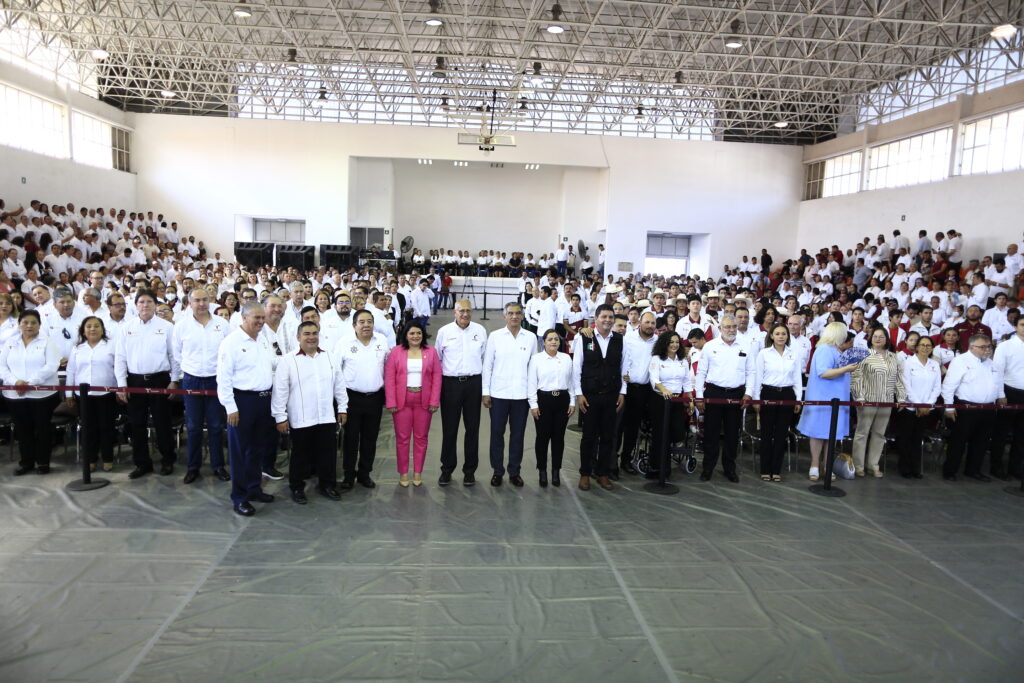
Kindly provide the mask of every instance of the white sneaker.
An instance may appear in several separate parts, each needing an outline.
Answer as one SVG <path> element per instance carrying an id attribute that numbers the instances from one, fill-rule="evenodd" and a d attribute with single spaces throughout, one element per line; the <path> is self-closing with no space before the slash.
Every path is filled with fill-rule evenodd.
<path id="1" fill-rule="evenodd" d="M 819 468 L 813 467 L 809 471 L 809 477 L 810 481 L 819 481 Z"/>

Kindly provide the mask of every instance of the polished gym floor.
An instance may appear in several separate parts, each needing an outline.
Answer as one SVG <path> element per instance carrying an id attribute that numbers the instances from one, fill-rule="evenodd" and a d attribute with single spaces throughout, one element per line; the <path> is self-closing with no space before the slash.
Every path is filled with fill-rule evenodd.
<path id="1" fill-rule="evenodd" d="M 174 476 L 128 481 L 129 462 L 122 460 L 108 487 L 88 493 L 67 493 L 62 486 L 78 474 L 58 448 L 55 472 L 45 477 L 0 475 L 0 681 L 451 680 L 593 681 L 784 680 L 819 681 L 1020 680 L 1024 666 L 1024 499 L 1004 493 L 1004 483 L 943 482 L 930 456 L 924 481 L 895 478 L 841 482 L 848 496 L 831 500 L 808 493 L 806 475 L 789 474 L 781 484 L 764 484 L 752 474 L 749 446 L 744 452 L 740 484 L 676 475 L 677 496 L 645 493 L 642 478 L 625 477 L 613 491 L 575 489 L 579 434 L 570 432 L 562 488 L 539 488 L 532 464 L 532 428 L 528 428 L 524 489 L 489 487 L 487 466 L 480 468 L 476 487 L 437 487 L 440 419 L 434 419 L 424 487 L 398 488 L 389 418 L 385 415 L 373 492 L 359 487 L 335 503 L 312 494 L 303 508 L 287 500 L 286 481 L 267 486 L 279 499 L 246 520 L 231 513 L 226 486 L 208 475 L 186 487 L 180 465 Z"/>

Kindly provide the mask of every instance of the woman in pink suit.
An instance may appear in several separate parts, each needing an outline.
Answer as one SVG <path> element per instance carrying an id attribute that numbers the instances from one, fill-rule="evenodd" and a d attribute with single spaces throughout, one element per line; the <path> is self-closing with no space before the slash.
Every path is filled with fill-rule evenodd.
<path id="1" fill-rule="evenodd" d="M 441 365 L 435 350 L 426 344 L 428 337 L 422 324 L 413 320 L 402 330 L 400 342 L 390 353 L 385 364 L 385 387 L 386 407 L 393 416 L 396 436 L 397 464 L 401 486 L 409 487 L 409 439 L 413 436 L 413 476 L 412 483 L 416 486 L 422 486 L 422 472 L 427 451 L 429 430 L 432 414 L 439 409 L 441 388 Z"/>

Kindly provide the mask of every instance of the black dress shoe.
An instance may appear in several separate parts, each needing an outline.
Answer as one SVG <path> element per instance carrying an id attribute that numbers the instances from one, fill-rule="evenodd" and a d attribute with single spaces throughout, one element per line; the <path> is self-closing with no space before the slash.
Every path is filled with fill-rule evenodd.
<path id="1" fill-rule="evenodd" d="M 214 476 L 219 480 L 225 482 L 230 481 L 231 478 L 229 473 L 223 468 L 218 468 L 213 471 Z"/>
<path id="2" fill-rule="evenodd" d="M 307 504 L 308 500 L 304 491 L 305 490 L 291 490 L 291 498 L 294 502 L 298 504 L 303 505 Z"/>
<path id="3" fill-rule="evenodd" d="M 973 474 L 966 475 L 967 477 L 983 483 L 987 483 L 991 482 L 991 478 L 983 474 L 979 473 L 975 473 Z"/>
<path id="4" fill-rule="evenodd" d="M 36 473 L 40 475 L 45 475 L 50 473 L 51 469 L 49 465 L 41 465 L 36 468 Z"/>
<path id="5" fill-rule="evenodd" d="M 322 496 L 334 501 L 337 501 L 341 499 L 339 492 L 333 487 L 317 487 L 317 492 Z"/>
<path id="6" fill-rule="evenodd" d="M 183 479 L 184 484 L 191 484 L 197 480 L 200 475 L 199 470 L 189 469 Z"/>
<path id="7" fill-rule="evenodd" d="M 510 475 L 509 479 L 510 483 L 516 487 L 524 487 L 524 481 L 520 475 Z"/>
<path id="8" fill-rule="evenodd" d="M 739 479 L 738 475 L 734 472 L 730 473 L 726 473 L 725 475 L 728 480 L 733 483 L 738 483 Z"/>
<path id="9" fill-rule="evenodd" d="M 340 485 L 341 490 L 351 490 L 354 486 L 355 481 L 354 476 L 350 475 L 345 475 Z"/>
<path id="10" fill-rule="evenodd" d="M 235 513 L 242 516 L 249 517 L 255 515 L 255 510 L 251 504 L 247 502 L 243 502 L 234 505 L 233 508 Z"/>
<path id="11" fill-rule="evenodd" d="M 274 501 L 274 495 L 263 492 L 259 492 L 250 498 L 250 502 L 254 501 L 262 503 L 270 503 Z"/>
<path id="12" fill-rule="evenodd" d="M 637 470 L 629 460 L 625 460 L 620 464 L 620 468 L 623 473 L 630 475 L 634 475 L 639 474 Z"/>
<path id="13" fill-rule="evenodd" d="M 137 479 L 150 473 L 153 471 L 151 467 L 149 468 L 143 468 L 137 467 L 129 473 L 129 479 Z"/>
<path id="14" fill-rule="evenodd" d="M 560 479 L 560 474 L 558 470 L 553 470 L 551 476 L 551 482 L 553 486 L 560 487 L 561 482 Z"/>
<path id="15" fill-rule="evenodd" d="M 468 473 L 464 475 L 463 483 L 466 487 L 475 485 L 475 475 L 472 473 Z"/>
<path id="16" fill-rule="evenodd" d="M 165 476 L 173 474 L 174 469 L 173 465 L 169 464 L 162 464 L 159 471 L 160 475 L 164 475 Z"/>
<path id="17" fill-rule="evenodd" d="M 703 471 L 700 475 L 700 480 L 705 482 L 710 481 L 711 478 L 713 473 L 709 471 Z"/>
<path id="18" fill-rule="evenodd" d="M 372 479 L 368 473 L 363 475 L 359 475 L 357 478 L 358 483 L 364 487 L 370 489 L 377 487 L 375 483 Z"/>
<path id="19" fill-rule="evenodd" d="M 278 470 L 274 467 L 270 467 L 263 471 L 262 475 L 267 478 L 275 481 L 280 480 L 284 478 L 284 474 Z"/>
<path id="20" fill-rule="evenodd" d="M 546 487 L 548 484 L 548 479 L 546 471 L 541 470 L 538 475 L 539 483 L 540 487 Z"/>
<path id="21" fill-rule="evenodd" d="M 491 486 L 498 487 L 502 485 L 502 475 L 494 474 L 490 481 Z"/>
<path id="22" fill-rule="evenodd" d="M 620 480 L 620 470 L 617 468 L 611 470 L 608 475 L 611 480 L 616 482 Z"/>
<path id="23" fill-rule="evenodd" d="M 14 476 L 22 476 L 34 471 L 34 467 L 29 467 L 19 466 L 13 472 Z"/>
<path id="24" fill-rule="evenodd" d="M 448 472 L 443 471 L 440 476 L 438 482 L 439 486 L 446 486 L 450 484 L 452 479 L 451 474 Z"/>

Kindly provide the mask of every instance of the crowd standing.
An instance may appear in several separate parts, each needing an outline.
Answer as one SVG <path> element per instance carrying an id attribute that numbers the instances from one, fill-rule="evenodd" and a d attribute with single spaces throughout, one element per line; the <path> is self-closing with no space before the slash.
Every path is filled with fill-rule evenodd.
<path id="1" fill-rule="evenodd" d="M 112 469 L 115 426 L 122 413 L 133 454 L 132 480 L 157 470 L 148 447 L 153 429 L 162 476 L 172 475 L 177 461 L 171 416 L 183 407 L 187 446 L 185 484 L 200 478 L 204 432 L 213 476 L 231 484 L 230 498 L 238 515 L 256 514 L 252 502 L 273 502 L 262 482 L 287 476 L 277 469 L 280 437 L 290 440 L 288 484 L 293 502 L 306 504 L 306 482 L 315 478 L 317 494 L 334 501 L 357 484 L 370 489 L 384 409 L 392 416 L 400 486 L 422 486 L 431 417 L 440 410 L 442 429 L 440 486 L 449 485 L 458 466 L 460 425 L 463 485 L 476 484 L 481 409 L 490 411 L 490 485 L 522 486 L 525 427 L 533 418 L 538 483 L 558 486 L 568 420 L 577 413 L 582 421 L 579 489 L 612 489 L 620 476 L 636 474 L 634 450 L 644 423 L 650 428 L 649 477 L 672 462 L 664 456 L 698 422 L 703 430 L 703 481 L 711 480 L 720 462 L 726 480 L 738 482 L 737 449 L 744 420 L 757 413 L 762 480 L 779 482 L 786 442 L 795 432 L 810 438 L 810 479 L 819 479 L 829 436 L 830 408 L 799 403 L 824 400 L 921 404 L 897 409 L 864 404 L 840 412 L 837 439 L 851 434 L 856 476 L 884 476 L 881 459 L 891 419 L 899 426 L 897 472 L 908 478 L 921 477 L 920 446 L 925 430 L 949 427 L 943 477 L 951 480 L 963 475 L 982 481 L 995 477 L 1020 476 L 1024 453 L 1024 420 L 1019 412 L 988 410 L 996 404 L 1024 404 L 1024 325 L 1019 308 L 1024 242 L 1010 244 L 1005 255 L 965 261 L 964 238 L 955 229 L 911 242 L 896 231 L 843 252 L 836 246 L 776 263 L 765 249 L 714 276 L 604 275 L 604 248 L 593 262 L 562 244 L 543 256 L 438 251 L 414 254 L 410 274 L 374 269 L 246 269 L 207 250 L 160 215 L 36 203 L 9 212 L 0 202 L 0 372 L 21 455 L 15 474 L 49 473 L 50 417 L 61 401 L 86 424 L 83 452 L 95 468 Z M 472 319 L 472 305 L 454 293 L 450 273 L 519 277 L 519 296 L 503 305 L 504 326 L 490 333 Z M 16 387 L 59 383 L 114 387 L 84 397 Z M 174 397 L 145 390 L 180 388 L 215 392 Z M 430 335 L 438 311 L 449 306 L 454 318 Z M 783 401 L 747 411 L 747 402 Z M 339 432 L 342 472 L 336 472 Z"/>

